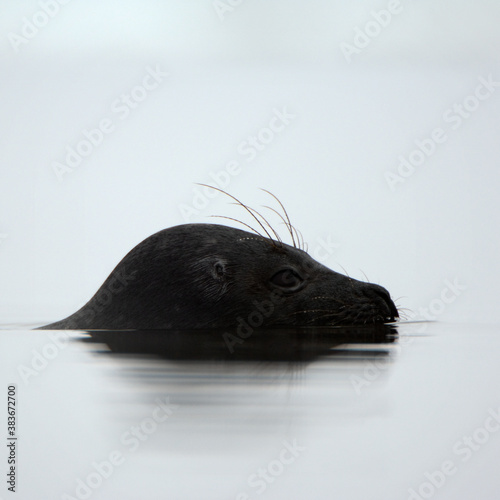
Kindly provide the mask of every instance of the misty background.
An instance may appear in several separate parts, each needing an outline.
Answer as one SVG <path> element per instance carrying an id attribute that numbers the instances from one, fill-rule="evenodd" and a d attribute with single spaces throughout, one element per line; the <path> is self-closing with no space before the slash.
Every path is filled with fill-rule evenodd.
<path id="1" fill-rule="evenodd" d="M 187 222 L 233 223 L 208 216 L 223 215 L 250 220 L 222 194 L 209 199 L 195 183 L 218 185 L 255 208 L 273 202 L 259 187 L 276 193 L 308 243 L 310 253 L 332 269 L 384 285 L 413 318 L 467 322 L 496 323 L 499 243 L 499 113 L 500 109 L 499 30 L 500 3 L 492 2 L 401 0 L 349 3 L 337 1 L 211 1 L 175 2 L 93 1 L 49 2 L 3 2 L 0 23 L 0 150 L 0 321 L 4 324 L 35 325 L 57 320 L 75 311 L 89 299 L 118 262 L 132 247 L 157 230 Z M 285 236 L 278 219 L 270 217 Z"/>

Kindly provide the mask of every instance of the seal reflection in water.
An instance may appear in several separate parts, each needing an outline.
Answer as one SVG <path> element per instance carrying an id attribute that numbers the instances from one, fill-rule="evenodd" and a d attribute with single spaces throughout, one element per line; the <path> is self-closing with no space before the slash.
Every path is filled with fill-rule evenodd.
<path id="1" fill-rule="evenodd" d="M 171 330 L 89 330 L 88 335 L 79 339 L 91 345 L 96 343 L 95 352 L 103 355 L 124 354 L 144 358 L 144 356 L 183 361 L 267 361 L 310 362 L 320 358 L 355 360 L 375 360 L 390 356 L 392 352 L 390 346 L 399 338 L 396 326 L 392 324 L 378 324 L 361 326 L 325 327 L 278 327 L 257 329 L 242 341 L 234 341 L 216 329 Z M 103 343 L 108 348 L 102 349 Z"/>
<path id="2" fill-rule="evenodd" d="M 316 261 L 302 249 L 284 243 L 280 240 L 221 225 L 211 224 L 186 224 L 165 229 L 145 239 L 126 255 L 87 304 L 66 319 L 41 327 L 47 329 L 177 329 L 220 328 L 254 326 L 327 326 L 377 324 L 396 321 L 398 311 L 387 290 L 379 285 L 359 281 L 333 271 Z"/>

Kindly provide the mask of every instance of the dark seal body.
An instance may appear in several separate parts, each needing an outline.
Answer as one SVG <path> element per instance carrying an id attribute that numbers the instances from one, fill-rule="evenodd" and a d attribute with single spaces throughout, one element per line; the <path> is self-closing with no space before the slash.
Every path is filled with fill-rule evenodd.
<path id="1" fill-rule="evenodd" d="M 66 319 L 47 325 L 43 329 L 174 329 L 224 328 L 253 323 L 259 326 L 299 326 L 355 325 L 392 322 L 398 317 L 398 312 L 386 289 L 378 285 L 358 281 L 330 270 L 310 257 L 305 251 L 252 233 L 221 225 L 209 224 L 187 224 L 166 229 L 152 235 L 139 244 L 126 255 L 87 304 Z"/>

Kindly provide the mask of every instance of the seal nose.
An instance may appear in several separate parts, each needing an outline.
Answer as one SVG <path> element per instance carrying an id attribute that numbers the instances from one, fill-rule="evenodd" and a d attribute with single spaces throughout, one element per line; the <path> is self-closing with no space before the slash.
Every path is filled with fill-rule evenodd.
<path id="1" fill-rule="evenodd" d="M 364 291 L 367 296 L 372 299 L 376 297 L 382 299 L 389 312 L 388 317 L 389 321 L 395 321 L 395 319 L 399 317 L 399 315 L 396 307 L 390 296 L 389 292 L 383 287 L 379 285 L 373 284 L 368 284 L 368 287 Z"/>

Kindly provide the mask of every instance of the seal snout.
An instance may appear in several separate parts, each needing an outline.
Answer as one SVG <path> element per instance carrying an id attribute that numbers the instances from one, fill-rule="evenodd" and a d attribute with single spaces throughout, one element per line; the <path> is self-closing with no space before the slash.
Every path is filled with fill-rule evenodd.
<path id="1" fill-rule="evenodd" d="M 393 301 L 390 296 L 389 292 L 383 287 L 379 285 L 368 283 L 363 290 L 364 295 L 369 299 L 374 302 L 381 307 L 385 314 L 384 321 L 392 322 L 396 320 L 399 316 L 397 309 Z"/>

